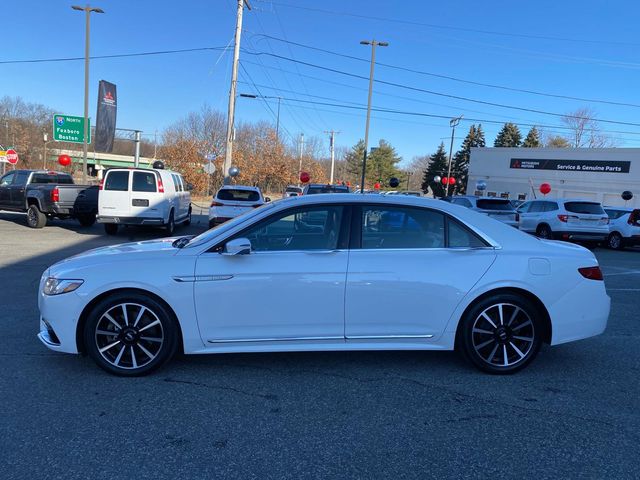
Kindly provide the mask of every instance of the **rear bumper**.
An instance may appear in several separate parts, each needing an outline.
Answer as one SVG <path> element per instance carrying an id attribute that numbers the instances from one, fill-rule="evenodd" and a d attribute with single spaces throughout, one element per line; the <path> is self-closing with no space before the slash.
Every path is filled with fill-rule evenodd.
<path id="1" fill-rule="evenodd" d="M 97 216 L 97 223 L 106 223 L 126 225 L 164 225 L 164 219 L 157 217 L 129 217 L 107 216 Z"/>
<path id="2" fill-rule="evenodd" d="M 232 219 L 231 217 L 210 217 L 209 219 L 209 223 L 210 227 L 220 224 L 224 223 Z"/>
<path id="3" fill-rule="evenodd" d="M 605 241 L 609 234 L 605 232 L 571 231 L 557 231 L 553 233 L 553 238 L 557 240 L 563 240 L 600 242 L 601 241 Z"/>

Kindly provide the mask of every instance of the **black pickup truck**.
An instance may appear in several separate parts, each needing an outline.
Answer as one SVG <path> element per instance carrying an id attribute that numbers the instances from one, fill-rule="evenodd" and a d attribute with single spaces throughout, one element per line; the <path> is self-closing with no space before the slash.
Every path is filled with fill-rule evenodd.
<path id="1" fill-rule="evenodd" d="M 78 185 L 74 184 L 71 175 L 65 173 L 42 170 L 13 170 L 8 172 L 0 178 L 0 210 L 19 212 L 27 212 L 27 225 L 32 228 L 41 228 L 45 226 L 48 218 L 76 218 L 82 226 L 90 226 L 95 223 L 98 206 L 98 186 Z"/>

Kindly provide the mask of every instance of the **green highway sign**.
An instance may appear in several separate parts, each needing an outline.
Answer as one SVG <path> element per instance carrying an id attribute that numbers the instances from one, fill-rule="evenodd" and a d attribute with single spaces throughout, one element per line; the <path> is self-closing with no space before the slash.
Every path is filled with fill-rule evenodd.
<path id="1" fill-rule="evenodd" d="M 53 117 L 53 140 L 76 143 L 83 143 L 84 133 L 84 117 L 72 116 L 60 114 L 55 114 Z M 88 121 L 88 128 L 87 143 L 91 143 L 90 124 L 90 118 Z"/>

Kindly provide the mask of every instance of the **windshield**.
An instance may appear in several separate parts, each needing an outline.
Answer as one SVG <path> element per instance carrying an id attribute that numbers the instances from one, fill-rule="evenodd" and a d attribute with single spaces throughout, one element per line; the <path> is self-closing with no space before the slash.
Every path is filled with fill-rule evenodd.
<path id="1" fill-rule="evenodd" d="M 569 212 L 573 213 L 586 214 L 592 214 L 601 215 L 605 213 L 602 207 L 599 203 L 589 202 L 565 202 L 565 209 Z"/>
<path id="2" fill-rule="evenodd" d="M 240 201 L 255 202 L 260 201 L 260 196 L 258 192 L 254 190 L 234 189 L 222 189 L 218 192 L 217 197 L 219 200 L 234 201 Z"/>
<path id="3" fill-rule="evenodd" d="M 222 233 L 262 213 L 263 212 L 272 208 L 276 202 L 271 202 L 257 208 L 249 210 L 246 212 L 226 222 L 206 231 L 199 235 L 191 239 L 185 248 L 189 248 L 196 247 L 205 243 Z"/>
<path id="4" fill-rule="evenodd" d="M 513 206 L 509 200 L 503 200 L 477 199 L 477 208 L 485 210 L 502 211 L 514 211 Z"/>
<path id="5" fill-rule="evenodd" d="M 302 188 L 298 187 L 287 187 L 285 191 L 287 192 L 291 192 L 298 193 L 302 191 Z"/>

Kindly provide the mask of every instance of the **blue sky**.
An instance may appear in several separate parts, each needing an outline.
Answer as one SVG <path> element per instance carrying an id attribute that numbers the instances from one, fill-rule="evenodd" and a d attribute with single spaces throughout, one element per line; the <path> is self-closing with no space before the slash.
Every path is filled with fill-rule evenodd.
<path id="1" fill-rule="evenodd" d="M 636 27 L 640 6 L 635 2 L 538 1 L 534 2 L 422 1 L 412 2 L 364 0 L 339 1 L 283 0 L 250 0 L 254 10 L 245 12 L 239 92 L 283 97 L 281 120 L 282 135 L 324 136 L 324 130 L 340 130 L 335 144 L 348 147 L 364 136 L 365 111 L 304 103 L 309 101 L 365 106 L 368 80 L 351 77 L 275 57 L 280 56 L 367 77 L 369 63 L 304 48 L 264 37 L 270 36 L 369 60 L 370 48 L 359 44 L 360 40 L 374 38 L 390 42 L 390 47 L 378 49 L 378 62 L 466 80 L 555 94 L 639 105 L 640 44 Z M 95 115 L 98 80 L 105 79 L 118 84 L 118 127 L 142 129 L 149 136 L 206 103 L 226 112 L 232 49 L 151 56 L 94 60 L 91 67 L 90 116 Z M 490 144 L 501 125 L 485 121 L 562 125 L 558 117 L 488 105 L 444 96 L 455 96 L 561 114 L 586 106 L 593 108 L 601 119 L 640 124 L 640 108 L 547 97 L 480 86 L 378 66 L 375 79 L 439 93 L 433 94 L 378 83 L 374 90 L 373 107 L 449 117 L 462 115 L 469 119 L 481 119 Z M 235 0 L 95 0 L 106 13 L 92 16 L 92 56 L 204 47 L 224 47 L 231 44 L 235 26 Z M 84 55 L 84 17 L 65 0 L 4 0 L 2 10 L 4 22 L 0 61 L 80 56 Z M 52 63 L 0 64 L 0 96 L 8 95 L 47 105 L 62 113 L 82 115 L 83 61 Z M 431 154 L 451 133 L 448 119 L 374 112 L 370 132 L 371 145 L 384 137 L 408 163 L 414 155 Z M 237 104 L 237 121 L 275 120 L 263 101 L 241 98 Z M 601 124 L 604 130 L 626 132 L 612 134 L 620 147 L 640 147 L 640 125 Z M 464 121 L 457 136 L 462 137 L 470 122 Z"/>

